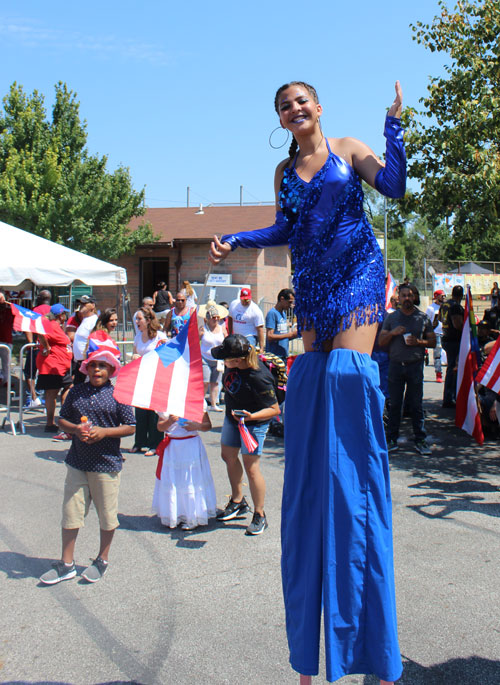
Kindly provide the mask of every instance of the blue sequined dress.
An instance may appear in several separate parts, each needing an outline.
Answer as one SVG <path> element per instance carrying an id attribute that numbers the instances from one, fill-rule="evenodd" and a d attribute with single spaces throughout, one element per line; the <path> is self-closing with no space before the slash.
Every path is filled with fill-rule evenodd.
<path id="1" fill-rule="evenodd" d="M 282 576 L 291 667 L 305 675 L 318 674 L 321 615 L 324 619 L 327 680 L 332 681 L 351 673 L 373 673 L 388 682 L 399 678 L 402 670 L 397 634 L 392 542 L 392 515 L 388 459 L 382 417 L 384 399 L 379 387 L 378 367 L 369 356 L 350 349 L 334 349 L 330 353 L 322 352 L 320 343 L 353 324 L 373 323 L 382 319 L 384 304 L 384 279 L 383 260 L 371 228 L 363 212 L 363 195 L 360 180 L 353 168 L 329 149 L 327 161 L 308 184 L 295 172 L 295 162 L 285 170 L 280 192 L 280 208 L 275 226 L 221 237 L 233 247 L 264 247 L 288 243 L 292 252 L 297 319 L 303 329 L 316 329 L 316 351 L 299 355 L 290 372 L 285 409 L 285 468 L 282 507 Z M 388 140 L 386 167 L 374 183 L 384 194 L 397 197 L 404 193 L 405 160 L 400 121 L 387 117 L 385 133 Z"/>
<path id="2" fill-rule="evenodd" d="M 384 307 L 384 267 L 381 252 L 363 210 L 363 194 L 359 177 L 347 162 L 331 152 L 327 141 L 329 154 L 326 162 L 309 183 L 302 180 L 295 170 L 295 159 L 292 166 L 285 169 L 280 194 L 280 204 L 289 229 L 288 240 L 293 258 L 296 299 L 295 313 L 302 329 L 315 328 L 317 344 L 332 338 L 342 329 L 349 328 L 355 319 L 356 324 L 373 323 L 381 319 Z"/>
<path id="3" fill-rule="evenodd" d="M 279 199 L 282 212 L 278 212 L 275 225 L 264 229 L 222 236 L 222 241 L 228 242 L 234 250 L 237 246 L 258 248 L 288 244 L 290 248 L 294 267 L 295 308 L 299 329 L 315 329 L 317 348 L 325 340 L 331 339 L 340 331 L 350 327 L 354 320 L 357 325 L 382 321 L 385 301 L 383 259 L 372 230 L 363 210 L 363 193 L 359 176 L 345 160 L 332 153 L 326 139 L 329 154 L 325 163 L 308 184 L 301 179 L 295 169 L 295 162 L 284 170 Z M 393 136 L 387 140 L 394 143 L 400 130 L 398 120 L 388 117 L 385 133 Z"/>

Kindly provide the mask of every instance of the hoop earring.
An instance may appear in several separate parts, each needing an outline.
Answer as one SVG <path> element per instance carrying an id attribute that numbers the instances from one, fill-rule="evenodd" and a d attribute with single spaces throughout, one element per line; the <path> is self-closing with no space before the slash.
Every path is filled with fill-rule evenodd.
<path id="1" fill-rule="evenodd" d="M 279 149 L 285 146 L 288 142 L 290 134 L 290 132 L 288 129 L 284 129 L 282 126 L 278 126 L 273 130 L 269 136 L 269 145 L 274 149 Z M 280 145 L 273 145 L 272 140 L 273 135 L 276 131 L 281 129 L 286 131 L 287 133 L 285 141 Z"/>

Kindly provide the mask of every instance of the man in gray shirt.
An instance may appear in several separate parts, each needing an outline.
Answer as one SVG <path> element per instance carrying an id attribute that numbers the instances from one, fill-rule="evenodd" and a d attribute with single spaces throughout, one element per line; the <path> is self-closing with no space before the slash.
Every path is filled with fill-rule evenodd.
<path id="1" fill-rule="evenodd" d="M 421 454 L 431 454 L 425 440 L 423 404 L 423 375 L 425 348 L 434 348 L 437 340 L 429 317 L 414 306 L 415 296 L 411 288 L 404 284 L 399 287 L 400 308 L 387 316 L 384 320 L 378 343 L 382 347 L 389 347 L 389 372 L 388 376 L 389 406 L 387 437 L 389 451 L 397 450 L 397 444 L 405 387 L 411 416 L 416 450 Z"/>

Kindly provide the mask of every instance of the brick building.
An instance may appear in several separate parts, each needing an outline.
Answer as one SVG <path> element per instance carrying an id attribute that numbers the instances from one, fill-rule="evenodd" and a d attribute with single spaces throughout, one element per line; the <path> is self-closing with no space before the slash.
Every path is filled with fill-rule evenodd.
<path id="1" fill-rule="evenodd" d="M 158 282 L 164 280 L 173 294 L 183 280 L 203 283 L 208 267 L 208 249 L 213 236 L 265 227 L 273 224 L 275 219 L 275 207 L 255 205 L 251 206 L 230 206 L 206 207 L 201 211 L 195 207 L 179 208 L 156 208 L 148 209 L 144 218 L 132 220 L 131 227 L 136 226 L 145 219 L 151 223 L 153 231 L 160 238 L 156 243 L 139 247 L 134 254 L 125 256 L 114 262 L 127 270 L 129 295 L 132 309 L 137 307 L 144 296 L 152 295 Z M 231 274 L 233 284 L 248 284 L 252 287 L 254 301 L 262 299 L 273 303 L 280 288 L 289 287 L 291 279 L 291 268 L 289 252 L 286 246 L 261 249 L 238 249 L 218 266 L 213 268 L 212 273 Z M 93 288 L 101 309 L 115 305 L 116 295 L 107 288 Z"/>

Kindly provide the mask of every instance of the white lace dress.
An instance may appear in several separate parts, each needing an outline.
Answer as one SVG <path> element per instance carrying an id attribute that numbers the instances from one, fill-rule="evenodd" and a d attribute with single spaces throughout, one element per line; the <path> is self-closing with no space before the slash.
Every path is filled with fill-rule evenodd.
<path id="1" fill-rule="evenodd" d="M 205 447 L 197 431 L 187 431 L 176 421 L 164 435 L 172 438 L 164 451 L 162 465 L 156 470 L 162 478 L 156 478 L 152 507 L 152 512 L 159 516 L 163 525 L 174 528 L 181 524 L 193 527 L 208 524 L 208 519 L 216 515 L 216 503 L 215 488 Z M 159 414 L 162 419 L 168 415 Z"/>

